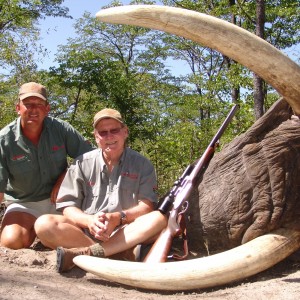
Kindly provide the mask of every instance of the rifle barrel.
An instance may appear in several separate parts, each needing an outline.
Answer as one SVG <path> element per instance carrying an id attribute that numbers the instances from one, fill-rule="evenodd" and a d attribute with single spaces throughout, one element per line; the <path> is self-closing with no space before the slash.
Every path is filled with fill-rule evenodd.
<path id="1" fill-rule="evenodd" d="M 237 109 L 238 109 L 238 105 L 237 104 L 233 106 L 230 111 L 226 118 L 223 122 L 218 131 L 213 138 L 210 143 L 208 147 L 214 147 L 214 146 L 218 141 L 223 134 L 227 127 L 231 121 L 235 114 Z"/>
<path id="2" fill-rule="evenodd" d="M 171 248 L 173 239 L 180 229 L 180 228 L 177 222 L 178 213 L 180 208 L 189 196 L 200 175 L 203 174 L 215 152 L 216 143 L 217 143 L 232 119 L 238 107 L 237 105 L 234 105 L 214 137 L 201 157 L 194 166 L 189 165 L 181 176 L 173 185 L 172 189 L 159 205 L 158 210 L 163 214 L 170 212 L 168 223 L 167 227 L 163 230 L 152 247 L 145 259 L 144 262 L 163 262 L 167 260 L 167 256 Z"/>

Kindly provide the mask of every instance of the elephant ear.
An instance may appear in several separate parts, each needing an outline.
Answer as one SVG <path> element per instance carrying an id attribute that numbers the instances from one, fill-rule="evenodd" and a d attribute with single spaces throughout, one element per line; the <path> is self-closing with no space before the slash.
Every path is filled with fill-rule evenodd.
<path id="1" fill-rule="evenodd" d="M 264 135 L 268 132 L 270 132 L 276 128 L 283 122 L 289 119 L 293 113 L 288 103 L 282 99 L 280 99 L 275 102 L 265 114 L 260 118 L 247 130 L 246 135 L 250 137 L 247 139 L 251 139 L 255 138 L 257 141 L 257 137 Z M 259 138 L 262 139 L 264 138 Z"/>
<path id="2" fill-rule="evenodd" d="M 133 25 L 159 30 L 186 38 L 216 50 L 233 59 L 251 70 L 262 78 L 277 90 L 289 103 L 296 114 L 300 116 L 300 90 L 299 86 L 300 78 L 300 67 L 294 62 L 274 47 L 262 39 L 244 29 L 226 21 L 221 20 L 211 16 L 188 10 L 179 8 L 165 6 L 151 5 L 131 5 L 125 6 L 115 7 L 99 11 L 95 16 L 101 21 L 111 23 Z"/>

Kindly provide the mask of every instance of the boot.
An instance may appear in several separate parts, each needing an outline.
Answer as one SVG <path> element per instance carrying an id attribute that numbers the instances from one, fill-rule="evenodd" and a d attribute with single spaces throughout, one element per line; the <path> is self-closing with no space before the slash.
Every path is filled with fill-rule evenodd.
<path id="1" fill-rule="evenodd" d="M 104 252 L 102 247 L 100 244 L 96 244 L 89 247 L 74 248 L 66 249 L 68 248 L 58 247 L 57 250 L 57 263 L 56 268 L 58 273 L 66 272 L 72 269 L 75 265 L 73 262 L 73 258 L 79 255 L 86 255 L 93 256 L 104 257 Z"/>

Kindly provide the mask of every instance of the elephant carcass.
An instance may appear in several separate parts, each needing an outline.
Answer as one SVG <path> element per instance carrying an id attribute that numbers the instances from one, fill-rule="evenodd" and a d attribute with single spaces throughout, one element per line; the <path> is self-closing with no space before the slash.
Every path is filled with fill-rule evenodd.
<path id="1" fill-rule="evenodd" d="M 237 138 L 213 158 L 199 186 L 198 215 L 190 211 L 190 225 L 200 233 L 192 235 L 198 240 L 202 239 L 209 250 L 226 250 L 241 244 L 242 245 L 222 253 L 207 257 L 180 262 L 160 264 L 147 264 L 115 261 L 81 256 L 75 259 L 76 264 L 87 270 L 107 279 L 138 287 L 163 290 L 183 290 L 214 286 L 234 281 L 257 273 L 273 265 L 287 256 L 300 247 L 299 224 L 298 186 L 299 176 L 299 119 L 291 113 L 290 106 L 296 115 L 300 114 L 300 67 L 266 42 L 237 26 L 210 16 L 182 9 L 159 6 L 138 5 L 111 8 L 99 12 L 96 18 L 106 22 L 142 26 L 179 35 L 219 51 L 249 68 L 273 86 L 285 99 L 280 101 L 260 120 L 253 125 L 247 133 Z"/>
<path id="2" fill-rule="evenodd" d="M 283 100 L 278 100 L 265 115 L 261 118 L 245 133 L 236 138 L 215 155 L 205 173 L 202 180 L 190 201 L 188 229 L 188 233 L 192 248 L 197 251 L 206 249 L 210 253 L 220 250 L 226 250 L 247 242 L 266 233 L 271 232 L 281 227 L 300 230 L 300 197 L 299 192 L 300 170 L 300 122 L 299 118 L 291 114 L 291 110 L 287 102 Z"/>

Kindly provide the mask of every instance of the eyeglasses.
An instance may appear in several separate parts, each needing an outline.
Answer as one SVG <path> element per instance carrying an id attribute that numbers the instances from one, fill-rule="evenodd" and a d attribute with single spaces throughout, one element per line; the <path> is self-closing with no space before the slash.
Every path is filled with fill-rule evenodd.
<path id="1" fill-rule="evenodd" d="M 113 135 L 119 134 L 120 132 L 123 128 L 124 127 L 119 127 L 121 128 L 116 128 L 110 129 L 108 132 L 107 130 L 103 131 L 98 131 L 98 133 L 100 137 L 104 137 L 108 136 L 109 133 Z"/>

